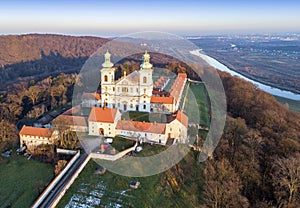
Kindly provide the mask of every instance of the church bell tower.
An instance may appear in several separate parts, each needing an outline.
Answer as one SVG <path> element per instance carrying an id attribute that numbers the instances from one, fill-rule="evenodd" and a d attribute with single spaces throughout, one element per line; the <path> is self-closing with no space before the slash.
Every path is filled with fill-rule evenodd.
<path id="1" fill-rule="evenodd" d="M 152 77 L 153 71 L 153 66 L 150 62 L 150 56 L 147 51 L 146 51 L 144 55 L 143 56 L 143 62 L 140 66 L 139 74 L 140 74 L 139 80 L 140 88 L 140 100 L 139 111 L 143 111 L 150 112 L 150 100 L 152 95 L 153 87 L 153 81 Z"/>
<path id="2" fill-rule="evenodd" d="M 114 87 L 115 81 L 115 68 L 112 66 L 115 64 L 113 64 L 110 59 L 111 55 L 108 51 L 104 54 L 105 60 L 103 64 L 102 65 L 102 69 L 100 70 L 101 78 L 101 98 L 102 106 L 111 107 L 114 103 L 114 97 L 115 85 Z"/>

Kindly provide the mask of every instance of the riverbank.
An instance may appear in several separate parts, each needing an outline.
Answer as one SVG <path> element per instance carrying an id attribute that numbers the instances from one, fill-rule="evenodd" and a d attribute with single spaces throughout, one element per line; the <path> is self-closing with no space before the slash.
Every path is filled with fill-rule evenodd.
<path id="1" fill-rule="evenodd" d="M 275 96 L 277 96 L 293 100 L 300 101 L 300 94 L 297 94 L 293 92 L 285 90 L 281 90 L 281 89 L 264 84 L 261 83 L 256 80 L 251 79 L 229 68 L 215 59 L 211 57 L 200 52 L 201 50 L 199 49 L 197 50 L 190 51 L 191 54 L 198 56 L 204 60 L 210 65 L 215 68 L 221 71 L 227 72 L 231 74 L 233 76 L 237 76 L 250 82 L 257 86 L 258 88 L 263 90 Z"/>

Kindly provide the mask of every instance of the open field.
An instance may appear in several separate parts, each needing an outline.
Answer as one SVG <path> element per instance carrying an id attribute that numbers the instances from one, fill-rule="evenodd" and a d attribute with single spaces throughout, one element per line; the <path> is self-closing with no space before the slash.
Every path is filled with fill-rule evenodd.
<path id="1" fill-rule="evenodd" d="M 53 176 L 53 171 L 51 165 L 32 160 L 27 160 L 27 158 L 21 156 L 17 156 L 15 152 L 13 152 L 11 158 L 4 158 L 0 163 L 0 203 L 1 201 L 0 207 L 17 207 L 23 208 L 25 207 L 29 207 L 39 195 L 51 180 Z"/>

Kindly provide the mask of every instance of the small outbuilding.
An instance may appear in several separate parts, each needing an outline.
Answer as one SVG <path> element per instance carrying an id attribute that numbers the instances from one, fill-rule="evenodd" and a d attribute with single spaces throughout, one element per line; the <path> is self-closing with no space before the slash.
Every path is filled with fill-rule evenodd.
<path id="1" fill-rule="evenodd" d="M 129 185 L 130 185 L 130 188 L 137 189 L 139 187 L 140 183 L 139 181 L 131 181 Z"/>
<path id="2" fill-rule="evenodd" d="M 106 172 L 106 168 L 102 166 L 100 166 L 96 169 L 95 174 L 101 174 L 101 175 L 105 173 Z"/>

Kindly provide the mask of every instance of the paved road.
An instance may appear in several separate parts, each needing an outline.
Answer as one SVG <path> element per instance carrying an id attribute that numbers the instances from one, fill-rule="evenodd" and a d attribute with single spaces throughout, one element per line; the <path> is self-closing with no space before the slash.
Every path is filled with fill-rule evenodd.
<path id="1" fill-rule="evenodd" d="M 73 165 L 65 174 L 62 178 L 52 190 L 43 201 L 39 206 L 39 207 L 44 208 L 48 208 L 53 202 L 60 193 L 65 185 L 67 184 L 75 172 L 86 158 L 87 158 L 88 155 L 86 153 L 82 153 Z"/>

